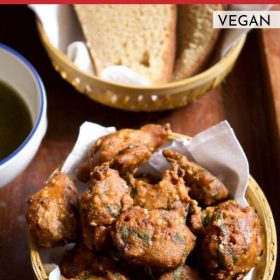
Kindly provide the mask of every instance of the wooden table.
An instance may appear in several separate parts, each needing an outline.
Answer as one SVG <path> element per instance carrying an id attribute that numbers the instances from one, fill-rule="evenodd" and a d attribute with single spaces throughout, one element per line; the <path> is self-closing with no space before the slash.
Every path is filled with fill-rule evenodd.
<path id="1" fill-rule="evenodd" d="M 270 121 L 266 97 L 266 88 L 264 84 L 264 71 L 261 63 L 257 32 L 251 33 L 233 71 L 220 88 L 209 92 L 194 103 L 186 107 L 172 111 L 149 113 L 131 113 L 108 108 L 94 102 L 77 92 L 54 71 L 44 49 L 39 41 L 33 14 L 26 6 L 0 6 L 0 41 L 12 47 L 21 53 L 33 64 L 40 74 L 45 85 L 48 99 L 48 128 L 47 133 L 37 154 L 31 164 L 18 178 L 0 191 L 0 279 L 32 279 L 32 272 L 29 258 L 28 233 L 25 221 L 26 199 L 41 187 L 42 183 L 55 168 L 60 164 L 71 149 L 76 138 L 80 124 L 86 120 L 99 123 L 105 126 L 128 127 L 138 127 L 146 122 L 163 123 L 170 122 L 174 131 L 192 136 L 201 131 L 225 119 L 229 121 L 236 133 L 247 155 L 250 165 L 250 172 L 260 185 L 265 193 L 273 211 L 278 230 L 280 230 L 280 216 L 279 205 L 280 191 L 275 156 L 276 152 L 271 142 L 273 134 L 270 128 Z M 280 269 L 276 268 L 275 279 L 280 279 Z"/>

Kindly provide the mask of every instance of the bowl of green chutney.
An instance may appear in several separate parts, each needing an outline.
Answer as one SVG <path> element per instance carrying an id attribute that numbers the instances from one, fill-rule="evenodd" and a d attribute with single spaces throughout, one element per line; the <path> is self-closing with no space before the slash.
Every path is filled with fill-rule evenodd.
<path id="1" fill-rule="evenodd" d="M 9 47 L 0 43 L 0 187 L 6 186 L 24 170 L 32 160 L 36 153 L 46 132 L 47 126 L 47 117 L 46 113 L 47 107 L 47 103 L 45 89 L 42 81 L 38 73 L 28 60 L 16 51 Z"/>

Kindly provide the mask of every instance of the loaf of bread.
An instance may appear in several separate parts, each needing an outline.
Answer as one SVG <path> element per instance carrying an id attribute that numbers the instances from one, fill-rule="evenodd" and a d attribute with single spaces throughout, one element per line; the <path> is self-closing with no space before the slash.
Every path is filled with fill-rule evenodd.
<path id="1" fill-rule="evenodd" d="M 177 5 L 177 43 L 176 56 L 173 76 L 173 80 L 179 80 L 187 78 L 198 73 L 208 60 L 218 38 L 219 30 L 212 27 L 213 26 L 212 13 L 216 10 L 224 10 L 225 5 L 219 4 L 213 4 L 201 5 Z"/>
<path id="2" fill-rule="evenodd" d="M 105 68 L 111 65 L 124 65 L 146 78 L 153 84 L 159 84 L 167 82 L 172 78 L 172 73 L 174 64 L 176 37 L 176 5 L 75 5 L 74 7 L 77 14 L 90 51 L 97 75 Z"/>

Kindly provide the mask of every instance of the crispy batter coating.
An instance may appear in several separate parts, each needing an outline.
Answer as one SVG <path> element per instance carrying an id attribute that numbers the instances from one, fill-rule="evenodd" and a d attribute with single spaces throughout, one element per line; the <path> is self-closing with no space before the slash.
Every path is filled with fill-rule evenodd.
<path id="1" fill-rule="evenodd" d="M 107 280 L 107 278 L 101 276 L 95 275 L 90 271 L 84 271 L 80 273 L 75 277 L 67 278 L 66 279 L 63 275 L 61 279 L 64 280 Z"/>
<path id="2" fill-rule="evenodd" d="M 128 275 L 124 268 L 124 264 L 118 261 L 113 260 L 111 257 L 106 255 L 100 256 L 96 251 L 88 249 L 84 244 L 80 242 L 71 250 L 66 252 L 60 265 L 60 268 L 63 275 L 65 277 L 73 279 L 98 279 L 115 280 L 113 279 L 127 280 L 132 279 Z"/>
<path id="3" fill-rule="evenodd" d="M 95 260 L 92 264 L 92 271 L 97 274 L 100 275 L 104 276 L 107 280 L 118 280 L 116 279 L 124 280 L 137 279 L 139 278 L 135 275 L 133 279 L 131 276 L 131 270 L 130 272 L 127 266 L 127 263 L 125 263 L 121 260 L 117 261 L 113 259 L 107 255 L 102 255 L 104 256 L 100 256 L 97 258 Z"/>
<path id="4" fill-rule="evenodd" d="M 96 275 L 90 271 L 83 271 L 85 272 L 81 272 L 80 274 L 73 278 L 64 278 L 63 276 L 62 280 L 131 280 L 135 278 L 130 278 L 123 274 L 117 271 L 107 271 L 107 273 L 103 276 L 96 274 L 98 275 Z"/>
<path id="5" fill-rule="evenodd" d="M 88 231 L 89 229 L 91 233 L 92 231 L 92 240 L 90 240 L 87 238 L 85 238 L 85 243 L 90 247 L 92 247 L 92 243 L 96 249 L 99 250 L 101 250 L 110 247 L 112 243 L 111 232 L 112 229 L 111 226 L 106 226 L 108 225 L 102 226 L 104 225 L 99 225 L 92 228 L 91 226 L 88 227 Z M 86 234 L 83 236 L 87 236 Z"/>
<path id="6" fill-rule="evenodd" d="M 163 153 L 167 160 L 172 164 L 174 164 L 174 162 L 179 165 L 183 174 L 183 177 L 186 183 L 191 186 L 190 196 L 199 201 L 205 205 L 215 205 L 220 202 L 225 200 L 228 196 L 228 191 L 224 184 L 216 177 L 204 168 L 192 161 L 191 161 L 185 156 L 175 151 L 169 150 L 164 150 Z"/>
<path id="7" fill-rule="evenodd" d="M 186 186 L 183 179 L 178 176 L 178 172 L 176 166 L 174 170 L 166 170 L 163 175 L 161 181 L 155 184 L 150 183 L 146 178 L 137 179 L 130 175 L 130 182 L 132 186 L 131 194 L 134 200 L 134 205 L 142 207 L 148 209 L 164 209 L 168 210 L 177 208 L 186 207 L 187 203 L 191 203 L 191 199 L 188 194 L 189 190 Z"/>
<path id="8" fill-rule="evenodd" d="M 148 124 L 137 130 L 131 129 L 122 129 L 98 139 L 96 143 L 90 149 L 87 160 L 80 168 L 77 175 L 80 180 L 85 182 L 89 180 L 91 171 L 97 166 L 105 162 L 110 161 L 116 157 L 115 161 L 112 164 L 116 166 L 121 173 L 131 172 L 139 165 L 146 161 L 150 157 L 152 152 L 153 152 L 165 143 L 168 137 L 169 125 L 162 126 L 160 125 Z"/>
<path id="9" fill-rule="evenodd" d="M 118 170 L 121 175 L 125 174 L 128 172 L 133 172 L 136 168 L 142 164 L 148 159 L 151 157 L 152 153 L 149 147 L 145 145 L 131 145 L 119 152 L 114 158 L 111 164 L 111 167 Z"/>
<path id="10" fill-rule="evenodd" d="M 136 279 L 140 280 L 141 279 L 146 279 L 144 278 L 133 278 L 121 273 L 122 272 L 114 271 L 108 271 L 103 275 L 96 274 L 89 270 L 90 271 L 84 271 L 80 273 L 75 277 L 71 278 L 66 278 L 62 276 L 61 280 L 132 280 Z"/>
<path id="11" fill-rule="evenodd" d="M 183 263 L 188 255 L 194 249 L 196 237 L 191 232 L 185 224 L 185 211 L 183 210 L 170 211 L 157 209 L 149 210 L 136 206 L 124 212 L 117 218 L 115 226 L 115 234 L 112 236 L 117 247 L 126 259 L 130 262 L 141 265 L 148 265 L 152 267 L 168 269 L 173 268 Z"/>
<path id="12" fill-rule="evenodd" d="M 212 216 L 206 229 L 205 235 L 202 241 L 201 250 L 201 260 L 205 269 L 212 278 L 210 279 L 234 279 L 237 277 L 241 277 L 259 262 L 262 251 L 261 229 L 260 222 L 255 212 L 251 207 L 241 208 L 238 203 L 232 200 L 229 200 L 220 204 L 216 207 Z"/>
<path id="13" fill-rule="evenodd" d="M 192 232 L 198 235 L 202 234 L 204 229 L 204 210 L 200 207 L 198 205 L 197 201 L 193 200 L 191 200 L 187 205 L 186 209 L 187 211 L 187 216 L 186 223 Z"/>
<path id="14" fill-rule="evenodd" d="M 91 269 L 92 264 L 95 259 L 97 255 L 95 251 L 93 250 L 88 249 L 83 243 L 84 242 L 80 242 L 76 244 L 74 248 L 68 251 L 66 251 L 63 257 L 62 261 L 60 265 L 60 269 L 63 275 L 64 276 L 68 278 L 76 277 L 76 276 L 85 271 L 87 271 Z"/>
<path id="15" fill-rule="evenodd" d="M 135 178 L 131 175 L 129 178 L 130 183 L 132 187 L 131 192 L 131 196 L 133 197 L 135 206 L 140 206 L 147 209 L 160 209 L 171 210 L 178 209 L 184 207 L 187 211 L 187 224 L 191 231 L 197 234 L 201 233 L 203 229 L 203 212 L 201 208 L 195 200 L 190 198 L 188 194 L 190 189 L 190 188 L 186 186 L 184 181 L 182 177 L 178 176 L 179 173 L 178 166 L 179 165 L 173 164 L 173 170 L 166 170 L 163 174 L 161 181 L 155 184 L 151 183 L 148 178 Z"/>
<path id="16" fill-rule="evenodd" d="M 75 241 L 78 233 L 78 191 L 73 181 L 65 174 L 61 172 L 56 172 L 46 183 L 43 189 L 42 189 L 28 199 L 29 207 L 26 216 L 27 221 L 31 235 L 35 243 L 39 246 L 48 248 L 67 244 L 68 242 Z"/>
<path id="17" fill-rule="evenodd" d="M 110 241 L 110 228 L 112 224 L 121 212 L 121 211 L 126 209 L 133 204 L 133 200 L 131 199 L 129 194 L 130 190 L 126 183 L 119 175 L 118 171 L 109 168 L 108 164 L 103 164 L 103 165 L 96 167 L 92 175 L 91 185 L 87 191 L 85 191 L 80 200 L 80 208 L 82 228 L 84 240 L 85 244 L 91 249 L 94 247 L 99 250 L 105 247 Z"/>
<path id="18" fill-rule="evenodd" d="M 179 266 L 173 270 L 167 272 L 162 275 L 161 276 L 158 280 L 200 280 L 202 279 L 199 274 L 196 270 L 186 265 L 183 265 Z"/>

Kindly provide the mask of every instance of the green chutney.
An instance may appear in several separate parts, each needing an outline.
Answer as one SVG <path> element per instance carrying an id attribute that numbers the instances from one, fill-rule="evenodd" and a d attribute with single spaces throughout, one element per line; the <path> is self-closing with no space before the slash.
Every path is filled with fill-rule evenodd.
<path id="1" fill-rule="evenodd" d="M 0 80 L 0 160 L 3 160 L 5 158 L 18 148 L 32 130 L 32 122 L 31 118 L 30 113 L 24 101 L 18 93 L 10 86 L 4 82 Z"/>

